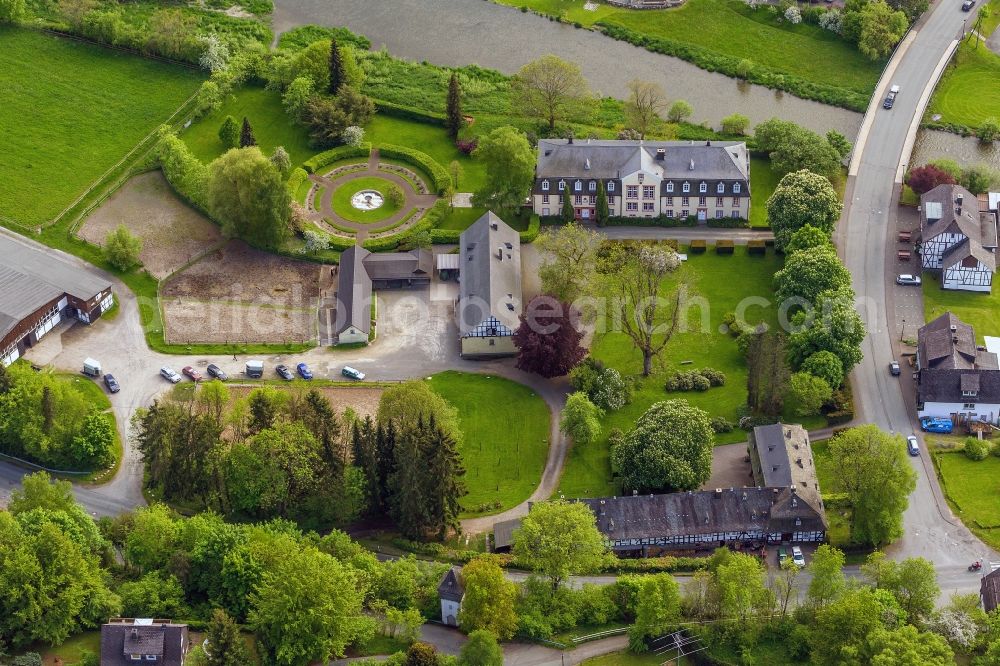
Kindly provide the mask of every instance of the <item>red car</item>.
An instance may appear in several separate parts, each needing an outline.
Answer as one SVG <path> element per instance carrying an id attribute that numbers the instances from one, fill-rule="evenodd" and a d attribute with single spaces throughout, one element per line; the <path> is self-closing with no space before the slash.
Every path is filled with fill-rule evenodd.
<path id="1" fill-rule="evenodd" d="M 192 367 L 191 366 L 187 366 L 182 369 L 182 373 L 193 381 L 197 382 L 201 381 L 203 377 L 202 374 Z"/>

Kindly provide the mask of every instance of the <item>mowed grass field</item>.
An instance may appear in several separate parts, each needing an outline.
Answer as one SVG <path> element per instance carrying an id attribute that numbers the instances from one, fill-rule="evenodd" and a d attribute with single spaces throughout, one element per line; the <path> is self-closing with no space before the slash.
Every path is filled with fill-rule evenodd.
<path id="1" fill-rule="evenodd" d="M 1000 335 L 1000 291 L 988 293 L 971 292 L 941 289 L 938 276 L 925 271 L 922 276 L 922 283 L 925 321 L 929 322 L 946 312 L 950 311 L 964 322 L 972 326 L 977 339 L 981 343 L 985 335 L 994 336 Z"/>
<path id="2" fill-rule="evenodd" d="M 957 514 L 967 526 L 989 545 L 994 548 L 1000 548 L 1000 458 L 992 454 L 981 461 L 973 461 L 960 451 L 933 452 L 936 466 L 946 494 Z"/>
<path id="3" fill-rule="evenodd" d="M 992 52 L 980 43 L 978 48 L 966 41 L 959 48 L 934 92 L 927 113 L 929 117 L 940 113 L 940 121 L 965 125 L 976 128 L 987 118 L 1000 118 L 1000 56 Z M 993 10 L 1000 15 L 1000 9 Z"/>
<path id="4" fill-rule="evenodd" d="M 833 33 L 805 23 L 793 25 L 770 13 L 764 6 L 754 11 L 738 0 L 688 0 L 682 7 L 660 10 L 638 10 L 618 9 L 602 3 L 594 12 L 584 9 L 585 0 L 499 0 L 504 4 L 528 8 L 552 16 L 564 15 L 566 20 L 589 26 L 598 22 L 621 26 L 651 38 L 663 38 L 689 44 L 726 56 L 749 59 L 757 65 L 797 76 L 816 83 L 867 93 L 875 88 L 883 63 L 870 61 L 852 45 Z"/>
<path id="5" fill-rule="evenodd" d="M 466 471 L 465 482 L 469 493 L 460 501 L 470 516 L 480 504 L 500 502 L 502 506 L 489 512 L 509 509 L 527 499 L 539 484 L 547 455 L 550 431 L 550 412 L 544 400 L 528 387 L 500 377 L 452 371 L 432 375 L 429 381 L 431 388 L 457 409 L 464 438 L 460 451 Z"/>
<path id="6" fill-rule="evenodd" d="M 33 227 L 52 219 L 186 101 L 195 91 L 203 76 L 199 72 L 25 29 L 0 26 L 0 132 L 4 153 L 0 166 L 0 215 Z"/>

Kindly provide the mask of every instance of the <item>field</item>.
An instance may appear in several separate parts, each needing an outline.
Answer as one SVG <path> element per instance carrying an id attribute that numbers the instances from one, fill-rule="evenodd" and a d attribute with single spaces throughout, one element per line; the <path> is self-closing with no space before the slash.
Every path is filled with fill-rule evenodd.
<path id="1" fill-rule="evenodd" d="M 432 376 L 430 386 L 458 410 L 464 440 L 460 450 L 467 473 L 464 479 L 470 493 L 462 499 L 462 506 L 471 514 L 481 505 L 499 502 L 501 506 L 490 511 L 506 510 L 527 499 L 539 483 L 547 455 L 550 430 L 550 412 L 545 402 L 530 389 L 511 380 L 483 375 L 449 371 Z"/>
<path id="2" fill-rule="evenodd" d="M 3 92 L 0 108 L 0 136 L 4 136 L 4 158 L 0 164 L 0 215 L 32 227 L 50 221 L 179 107 L 196 89 L 202 76 L 194 71 L 24 29 L 0 27 L 0 88 Z"/>
<path id="3" fill-rule="evenodd" d="M 569 497 L 593 497 L 619 493 L 611 478 L 607 437 L 613 427 L 628 431 L 640 416 L 655 402 L 668 399 L 683 399 L 715 416 L 721 416 L 736 422 L 738 409 L 746 402 L 746 367 L 733 338 L 718 331 L 724 315 L 733 311 L 742 300 L 749 297 L 771 298 L 773 273 L 781 267 L 781 259 L 771 251 L 765 256 L 749 256 L 745 247 L 737 247 L 734 256 L 716 255 L 713 248 L 703 255 L 690 255 L 681 270 L 688 280 L 690 297 L 704 298 L 708 305 L 704 313 L 696 304 L 687 309 L 688 331 L 675 334 L 650 377 L 641 380 L 641 356 L 625 333 L 611 332 L 595 335 L 590 354 L 626 375 L 636 377 L 638 382 L 632 403 L 604 418 L 604 437 L 596 443 L 585 447 L 574 446 L 570 453 L 559 491 Z M 667 393 L 663 387 L 664 380 L 686 362 L 692 362 L 691 367 L 712 367 L 726 374 L 726 385 L 703 392 Z M 772 327 L 776 326 L 776 308 L 750 307 L 745 314 L 749 324 L 764 321 Z M 718 444 L 746 441 L 746 433 L 737 429 L 730 433 L 717 436 Z M 808 428 L 817 426 L 821 420 L 815 417 L 803 420 L 788 415 L 788 421 L 801 422 Z M 708 326 L 702 331 L 701 318 L 707 314 Z"/>
<path id="4" fill-rule="evenodd" d="M 752 227 L 769 227 L 766 204 L 776 188 L 780 180 L 778 174 L 773 170 L 769 159 L 761 157 L 751 157 L 750 174 L 751 199 L 750 222 Z"/>
<path id="5" fill-rule="evenodd" d="M 972 326 L 978 341 L 982 341 L 984 335 L 1000 336 L 1000 290 L 989 293 L 981 293 L 940 289 L 938 277 L 926 271 L 922 277 L 922 282 L 925 321 L 929 322 L 949 310 L 964 322 Z"/>
<path id="6" fill-rule="evenodd" d="M 603 4 L 594 12 L 583 10 L 584 0 L 499 0 L 504 4 L 527 8 L 553 16 L 563 15 L 566 20 L 588 26 L 598 23 L 623 27 L 647 37 L 676 40 L 718 54 L 752 61 L 757 65 L 813 82 L 867 94 L 873 90 L 881 72 L 881 63 L 869 61 L 851 44 L 831 32 L 803 23 L 792 25 L 773 14 L 765 6 L 754 11 L 738 0 L 689 0 L 679 8 L 641 11 L 614 8 Z"/>
<path id="7" fill-rule="evenodd" d="M 158 170 L 134 177 L 114 194 L 86 220 L 78 235 L 91 243 L 103 246 L 106 235 L 120 224 L 125 224 L 131 232 L 143 240 L 143 248 L 140 257 L 144 267 L 157 279 L 162 279 L 206 250 L 223 241 L 219 227 L 179 199 Z"/>
<path id="8" fill-rule="evenodd" d="M 976 128 L 987 118 L 1000 118 L 1000 86 L 996 85 L 1000 77 L 1000 55 L 991 52 L 982 43 L 976 48 L 970 42 L 963 42 L 935 90 L 927 111 L 927 117 L 940 113 L 940 122 L 956 124 Z M 994 13 L 1000 15 L 1000 9 L 995 9 Z"/>
<path id="9" fill-rule="evenodd" d="M 992 454 L 982 461 L 973 461 L 959 451 L 933 452 L 934 461 L 946 495 L 955 512 L 971 530 L 993 548 L 1000 548 L 1000 458 Z"/>

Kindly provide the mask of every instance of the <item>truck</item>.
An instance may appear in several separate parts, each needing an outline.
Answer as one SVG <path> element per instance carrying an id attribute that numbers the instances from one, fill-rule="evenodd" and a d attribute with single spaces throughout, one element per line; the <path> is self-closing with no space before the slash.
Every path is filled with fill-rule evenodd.
<path id="1" fill-rule="evenodd" d="M 99 377 L 102 375 L 102 371 L 100 362 L 89 357 L 84 360 L 82 372 L 85 375 L 92 377 Z"/>
<path id="2" fill-rule="evenodd" d="M 898 94 L 900 90 L 899 85 L 891 85 L 889 92 L 883 103 L 883 109 L 892 109 L 895 99 Z"/>
<path id="3" fill-rule="evenodd" d="M 248 360 L 245 365 L 245 374 L 250 378 L 263 378 L 264 366 L 263 362 L 255 360 Z"/>

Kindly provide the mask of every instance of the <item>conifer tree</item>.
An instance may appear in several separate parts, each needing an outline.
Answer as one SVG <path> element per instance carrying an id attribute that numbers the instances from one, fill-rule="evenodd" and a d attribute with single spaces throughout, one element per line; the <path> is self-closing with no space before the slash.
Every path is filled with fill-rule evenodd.
<path id="1" fill-rule="evenodd" d="M 570 194 L 569 187 L 569 183 L 563 193 L 563 201 L 561 215 L 563 223 L 567 224 L 572 223 L 575 219 L 575 210 L 571 200 L 572 195 Z"/>
<path id="2" fill-rule="evenodd" d="M 610 215 L 608 200 L 605 188 L 605 184 L 602 181 L 599 185 L 596 206 L 596 221 L 599 226 L 604 226 L 607 222 Z"/>
<path id="3" fill-rule="evenodd" d="M 252 128 L 247 117 L 244 117 L 240 136 L 240 144 L 239 142 L 240 149 L 257 145 Z"/>
<path id="4" fill-rule="evenodd" d="M 422 438 L 424 464 L 422 468 L 424 475 L 426 507 L 429 526 L 436 534 L 438 540 L 444 540 L 450 528 L 460 533 L 458 515 L 462 511 L 458 500 L 468 492 L 461 478 L 465 473 L 454 438 L 437 426 L 432 417 L 426 428 L 426 436 Z"/>
<path id="5" fill-rule="evenodd" d="M 392 494 L 392 487 L 391 483 L 396 463 L 395 452 L 398 436 L 398 430 L 394 421 L 390 420 L 386 425 L 379 424 L 378 434 L 375 441 L 376 445 L 375 451 L 377 472 L 379 480 L 379 502 L 384 511 L 389 507 Z"/>
<path id="6" fill-rule="evenodd" d="M 208 626 L 207 635 L 207 657 L 205 661 L 207 666 L 242 666 L 252 662 L 246 643 L 241 635 L 238 627 L 229 615 L 223 609 L 215 609 Z"/>
<path id="7" fill-rule="evenodd" d="M 452 72 L 449 82 L 447 98 L 446 126 L 449 135 L 453 140 L 457 138 L 464 124 L 461 105 L 461 91 L 458 79 L 456 73 Z"/>
<path id="8" fill-rule="evenodd" d="M 393 493 L 391 507 L 392 518 L 403 535 L 411 539 L 424 539 L 428 531 L 427 500 L 425 493 L 427 474 L 423 468 L 423 461 L 421 439 L 425 430 L 422 417 L 416 426 L 401 431 L 394 447 L 395 457 L 395 464 L 391 482 Z"/>
<path id="9" fill-rule="evenodd" d="M 376 438 L 376 429 L 371 416 L 367 416 L 363 421 L 355 420 L 352 429 L 352 454 L 355 466 L 361 469 L 365 477 L 367 490 L 370 501 L 369 511 L 374 512 L 378 511 L 380 503 L 379 498 L 380 486 L 375 442 Z"/>
<path id="10" fill-rule="evenodd" d="M 220 128 L 218 135 L 222 143 L 227 150 L 238 146 L 240 139 L 240 129 L 235 120 L 232 116 L 227 115 Z"/>
<path id="11" fill-rule="evenodd" d="M 328 400 L 315 389 L 311 389 L 306 396 L 302 410 L 301 419 L 303 423 L 321 445 L 323 457 L 332 476 L 339 477 L 342 473 L 344 465 L 344 453 L 341 447 L 340 424 Z"/>
<path id="12" fill-rule="evenodd" d="M 345 71 L 339 47 L 335 39 L 331 43 L 329 63 L 329 86 L 328 90 L 331 95 L 337 95 L 345 82 Z"/>

